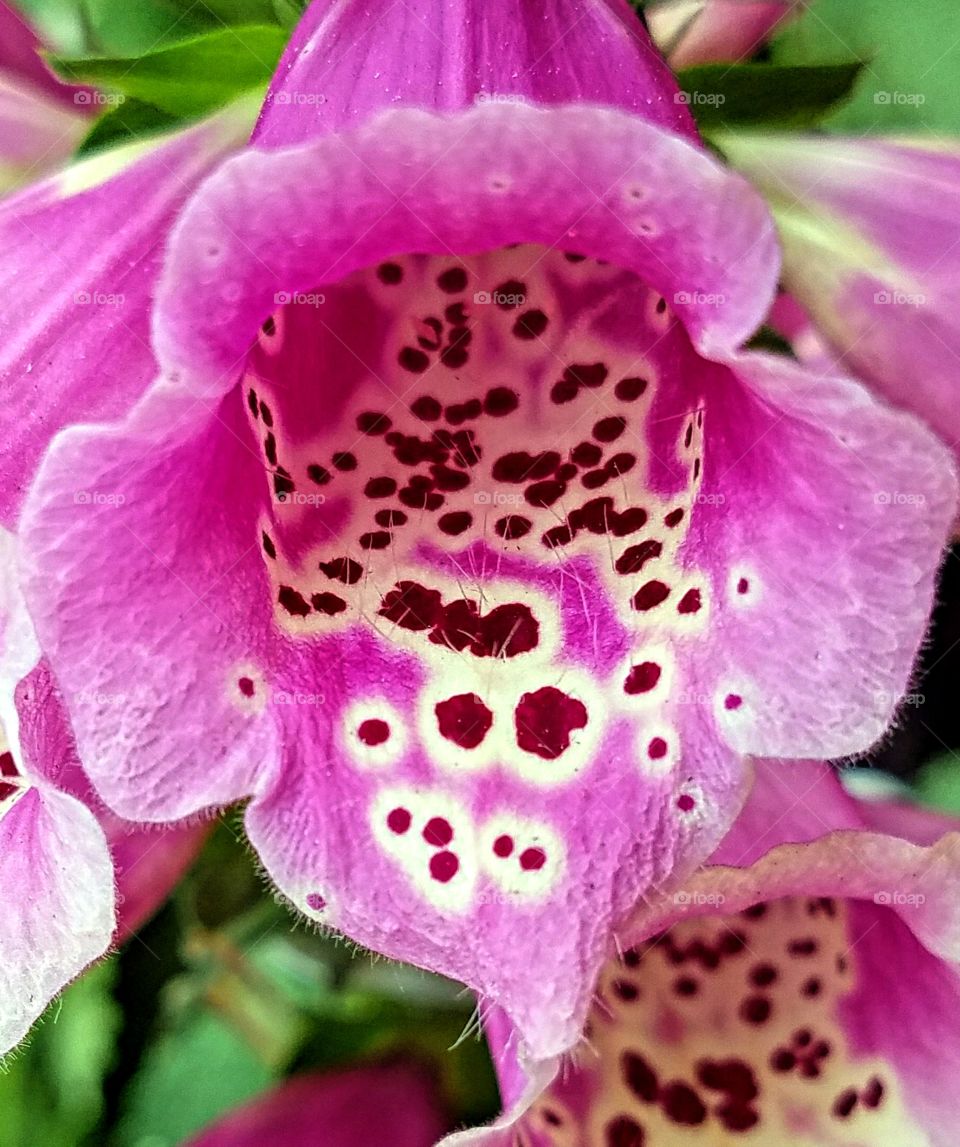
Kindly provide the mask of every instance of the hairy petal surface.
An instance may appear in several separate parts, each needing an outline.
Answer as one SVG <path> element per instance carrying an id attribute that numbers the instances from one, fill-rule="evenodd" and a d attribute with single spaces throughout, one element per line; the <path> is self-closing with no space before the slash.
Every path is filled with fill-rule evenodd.
<path id="1" fill-rule="evenodd" d="M 0 203 L 0 247 L 4 252 L 0 280 L 0 428 L 5 446 L 0 462 L 0 522 L 9 527 L 15 521 L 26 489 L 39 460 L 57 429 L 79 420 L 116 418 L 130 408 L 156 374 L 157 366 L 150 345 L 150 314 L 167 232 L 190 193 L 224 153 L 240 142 L 249 125 L 249 111 L 230 110 L 205 124 L 163 142 L 135 143 L 87 160 Z M 77 488 L 78 498 L 95 497 L 95 491 Z"/>
<path id="2" fill-rule="evenodd" d="M 320 1142 L 326 1147 L 366 1147 L 388 1143 L 393 1147 L 432 1147 L 444 1126 L 435 1091 L 425 1074 L 408 1066 L 386 1066 L 359 1069 L 335 1074 L 306 1075 L 295 1078 L 230 1115 L 191 1141 L 189 1147 L 258 1147 L 267 1142 L 286 1147 L 311 1147 Z"/>
<path id="3" fill-rule="evenodd" d="M 442 112 L 460 111 L 474 104 L 525 104 L 593 103 L 619 107 L 695 140 L 697 132 L 674 79 L 626 0 L 545 0 L 533 8 L 522 0 L 501 0 L 481 14 L 474 0 L 415 0 L 400 5 L 381 0 L 362 6 L 319 0 L 309 7 L 280 63 L 253 138 L 257 145 L 274 147 L 309 141 L 328 131 L 344 131 L 389 106 L 411 106 Z"/>
<path id="4" fill-rule="evenodd" d="M 849 369 L 875 386 L 886 399 L 919 415 L 956 451 L 960 445 L 960 290 L 957 285 L 960 245 L 955 206 L 960 189 L 960 155 L 950 142 L 738 135 L 725 136 L 721 145 L 732 161 L 753 179 L 771 201 L 784 243 L 784 283 L 806 309 Z"/>

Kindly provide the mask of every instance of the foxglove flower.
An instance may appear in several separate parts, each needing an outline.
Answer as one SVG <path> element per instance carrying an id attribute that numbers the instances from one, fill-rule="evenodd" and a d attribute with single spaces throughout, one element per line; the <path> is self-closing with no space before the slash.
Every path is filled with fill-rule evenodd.
<path id="1" fill-rule="evenodd" d="M 514 1032 L 495 1014 L 490 1031 L 507 1098 L 517 1106 L 500 1127 L 451 1136 L 445 1147 L 644 1147 L 685 1142 L 831 1145 L 839 1147 L 951 1147 L 956 1141 L 953 1084 L 957 1068 L 956 1031 L 960 1015 L 959 833 L 942 818 L 907 806 L 855 802 L 828 768 L 809 762 L 765 761 L 745 811 L 710 863 L 681 887 L 645 907 L 620 934 L 621 951 L 603 970 L 582 1040 L 548 1088 L 537 1091 L 547 1065 L 520 1064 Z"/>
<path id="2" fill-rule="evenodd" d="M 864 750 L 882 731 L 910 674 L 956 492 L 948 458 L 926 431 L 840 376 L 814 377 L 786 361 L 737 350 L 768 309 L 778 274 L 772 227 L 758 196 L 701 150 L 677 88 L 624 3 L 560 0 L 532 18 L 522 5 L 312 6 L 281 67 L 250 149 L 221 166 L 187 205 L 171 235 L 152 319 L 158 379 L 119 423 L 66 428 L 47 453 L 21 516 L 30 610 L 67 701 L 83 762 L 105 802 L 127 819 L 170 821 L 250 795 L 247 832 L 276 884 L 299 910 L 382 952 L 458 977 L 502 1005 L 537 1058 L 565 1049 L 581 1030 L 609 931 L 650 888 L 708 856 L 738 809 L 747 780 L 742 754 L 832 756 Z M 76 354 L 62 376 L 77 402 L 103 401 L 95 366 Z M 152 352 L 124 339 L 133 380 L 153 370 Z M 910 504 L 878 501 L 878 481 L 923 494 Z M 100 695 L 125 694 L 127 705 L 103 707 Z"/>
<path id="3" fill-rule="evenodd" d="M 888 400 L 923 417 L 956 452 L 960 447 L 960 234 L 955 207 L 960 190 L 960 151 L 947 142 L 725 134 L 723 150 L 764 192 L 774 209 L 784 248 L 784 283 L 808 312 L 843 364 L 872 385 Z"/>
<path id="4" fill-rule="evenodd" d="M 65 163 L 87 130 L 89 121 L 85 112 L 91 105 L 92 93 L 87 89 L 61 84 L 44 65 L 38 52 L 39 42 L 33 31 L 5 2 L 0 7 L 0 193 Z"/>
<path id="5" fill-rule="evenodd" d="M 646 9 L 647 20 L 653 37 L 676 69 L 711 62 L 736 62 L 750 56 L 786 21 L 796 15 L 802 6 L 804 0 L 653 0 Z"/>
<path id="6" fill-rule="evenodd" d="M 259 1147 L 266 1142 L 281 1147 L 313 1147 L 320 1142 L 326 1147 L 369 1147 L 382 1144 L 392 1147 L 433 1147 L 444 1126 L 434 1086 L 426 1074 L 409 1066 L 379 1066 L 351 1070 L 335 1074 L 306 1075 L 295 1078 L 230 1115 L 190 1141 L 189 1147 Z"/>

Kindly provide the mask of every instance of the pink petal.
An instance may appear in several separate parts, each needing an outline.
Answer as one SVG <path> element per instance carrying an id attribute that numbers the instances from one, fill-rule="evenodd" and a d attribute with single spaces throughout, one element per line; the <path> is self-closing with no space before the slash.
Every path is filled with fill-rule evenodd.
<path id="1" fill-rule="evenodd" d="M 60 103 L 0 69 L 0 195 L 60 166 L 68 160 L 89 127 L 85 117 L 69 110 Z"/>
<path id="2" fill-rule="evenodd" d="M 652 35 L 676 69 L 714 62 L 736 62 L 747 58 L 787 20 L 793 17 L 802 6 L 804 0 L 773 0 L 769 2 L 752 2 L 748 0 L 654 0 L 647 10 L 647 17 Z"/>
<path id="3" fill-rule="evenodd" d="M 424 1073 L 407 1066 L 362 1068 L 340 1074 L 299 1076 L 242 1108 L 190 1141 L 189 1147 L 259 1147 L 266 1142 L 281 1147 L 371 1147 L 375 1144 L 393 1147 L 432 1147 L 444 1127 L 434 1087 Z"/>
<path id="4" fill-rule="evenodd" d="M 535 6 L 516 0 L 481 5 L 475 0 L 417 0 L 401 4 L 379 0 L 362 6 L 312 3 L 291 41 L 270 90 L 254 138 L 259 145 L 273 147 L 309 141 L 323 133 L 353 128 L 366 118 L 389 107 L 410 106 L 442 112 L 460 111 L 473 104 L 523 104 L 594 103 L 619 107 L 696 140 L 696 130 L 673 77 L 656 52 L 638 18 L 624 0 L 543 0 Z"/>
<path id="5" fill-rule="evenodd" d="M 21 81 L 26 91 L 30 91 L 38 97 L 47 97 L 71 104 L 76 110 L 89 105 L 89 101 L 76 100 L 78 94 L 87 94 L 89 89 L 66 85 L 59 81 L 49 69 L 40 54 L 40 41 L 32 29 L 8 2 L 0 3 L 0 76 Z"/>
<path id="6" fill-rule="evenodd" d="M 138 143 L 79 163 L 66 172 L 0 203 L 0 245 L 5 253 L 0 274 L 0 430 L 5 446 L 0 462 L 0 522 L 14 522 L 25 488 L 55 431 L 74 421 L 116 417 L 128 410 L 158 370 L 150 346 L 150 314 L 165 236 L 187 197 L 220 157 L 240 140 L 247 124 L 238 122 L 238 112 L 229 112 L 159 145 Z"/>
<path id="7" fill-rule="evenodd" d="M 739 135 L 722 141 L 727 154 L 769 195 L 783 236 L 785 256 L 784 280 L 850 370 L 871 383 L 886 399 L 921 416 L 957 452 L 960 441 L 960 372 L 959 274 L 960 246 L 955 207 L 960 188 L 960 153 L 948 144 L 816 137 Z"/>

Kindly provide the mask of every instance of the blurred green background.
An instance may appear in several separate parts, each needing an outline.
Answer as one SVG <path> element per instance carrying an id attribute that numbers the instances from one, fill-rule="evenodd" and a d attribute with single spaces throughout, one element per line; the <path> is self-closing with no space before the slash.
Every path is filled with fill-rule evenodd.
<path id="1" fill-rule="evenodd" d="M 453 1126 L 489 1120 L 498 1108 L 496 1087 L 470 995 L 458 985 L 354 951 L 348 944 L 310 931 L 272 898 L 249 853 L 236 810 L 222 817 L 197 863 L 161 912 L 116 954 L 82 978 L 53 1005 L 30 1039 L 0 1072 L 0 1147 L 49 1144 L 59 1147 L 172 1147 L 229 1109 L 299 1069 L 340 1066 L 394 1057 L 415 1058 L 434 1070 Z M 748 105 L 748 116 L 777 125 L 794 122 L 853 133 L 960 131 L 960 87 L 953 69 L 936 66 L 948 46 L 960 42 L 960 7 L 937 0 L 814 0 L 808 12 L 758 55 L 759 74 L 724 66 L 707 79 L 734 94 L 724 115 Z M 95 133 L 96 145 L 202 114 L 238 90 L 264 85 L 304 4 L 299 0 L 22 0 L 20 6 L 42 32 L 66 72 L 121 92 L 128 98 Z M 960 561 L 955 551 L 945 564 L 940 607 L 912 704 L 874 761 L 933 803 L 960 813 L 960 708 L 955 701 L 960 671 Z M 243 66 L 231 67 L 230 50 L 242 26 L 248 39 Z M 921 97 L 903 101 L 877 99 L 890 90 Z M 828 75 L 841 85 L 846 99 L 824 89 Z M 784 68 L 821 68 L 819 72 L 794 72 L 788 85 Z"/>

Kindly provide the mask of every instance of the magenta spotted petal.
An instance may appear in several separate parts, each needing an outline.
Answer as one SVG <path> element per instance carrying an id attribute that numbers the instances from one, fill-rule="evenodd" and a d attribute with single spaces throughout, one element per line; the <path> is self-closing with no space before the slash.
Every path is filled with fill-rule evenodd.
<path id="1" fill-rule="evenodd" d="M 720 1147 L 744 1142 L 818 1144 L 846 1147 L 952 1147 L 956 1137 L 951 1086 L 957 1067 L 956 1029 L 960 1007 L 956 900 L 959 877 L 956 825 L 913 811 L 907 832 L 884 836 L 871 830 L 875 810 L 846 798 L 835 776 L 818 765 L 768 761 L 761 764 L 752 800 L 709 866 L 636 917 L 621 935 L 621 953 L 605 966 L 581 1042 L 554 1083 L 527 1105 L 538 1078 L 520 1100 L 515 1033 L 498 1021 L 489 1031 L 494 1054 L 519 1117 L 507 1115 L 499 1127 L 458 1134 L 444 1141 L 445 1147 L 658 1147 L 697 1136 Z"/>
<path id="2" fill-rule="evenodd" d="M 161 378 L 121 425 L 67 429 L 48 453 L 24 513 L 29 599 L 44 648 L 66 692 L 82 758 L 104 800 L 129 819 L 171 820 L 251 794 L 247 830 L 273 879 L 299 910 L 380 951 L 459 977 L 502 1006 L 536 1058 L 562 1052 L 580 1033 L 610 931 L 648 890 L 708 855 L 737 811 L 746 782 L 741 753 L 840 754 L 865 749 L 882 731 L 910 674 L 955 493 L 947 456 L 918 424 L 875 404 L 856 384 L 736 350 L 769 308 L 778 268 L 770 221 L 755 194 L 664 124 L 662 68 L 630 48 L 649 83 L 655 123 L 624 109 L 644 106 L 633 91 L 614 106 L 532 107 L 538 86 L 441 116 L 415 107 L 368 115 L 348 133 L 234 159 L 211 178 L 182 215 L 172 239 L 154 319 Z M 259 130 L 311 89 L 291 63 Z M 879 468 L 923 499 L 890 505 L 877 498 Z M 511 92 L 510 58 L 481 91 Z M 598 18 L 613 7 L 562 5 L 570 35 L 581 7 Z M 324 60 L 322 28 L 310 54 Z"/>

